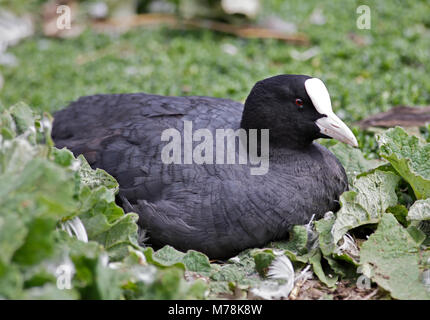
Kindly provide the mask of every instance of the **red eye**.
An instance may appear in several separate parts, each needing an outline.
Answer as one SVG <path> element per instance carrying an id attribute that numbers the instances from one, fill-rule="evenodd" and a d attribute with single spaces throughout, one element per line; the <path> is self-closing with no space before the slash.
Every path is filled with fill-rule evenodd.
<path id="1" fill-rule="evenodd" d="M 297 98 L 295 101 L 295 104 L 300 107 L 304 106 L 303 105 L 303 101 L 301 99 Z"/>

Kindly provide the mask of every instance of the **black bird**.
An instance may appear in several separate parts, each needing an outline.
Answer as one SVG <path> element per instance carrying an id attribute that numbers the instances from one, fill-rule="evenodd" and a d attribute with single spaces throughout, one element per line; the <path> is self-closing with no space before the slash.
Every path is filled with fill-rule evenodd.
<path id="1" fill-rule="evenodd" d="M 169 244 L 180 250 L 194 249 L 205 253 L 212 258 L 228 258 L 247 248 L 263 246 L 273 240 L 285 239 L 293 225 L 307 223 L 313 215 L 319 219 L 325 212 L 338 209 L 338 198 L 348 187 L 345 170 L 333 154 L 314 140 L 318 138 L 334 138 L 354 146 L 358 144 L 352 132 L 333 112 L 328 91 L 321 80 L 303 75 L 278 75 L 258 82 L 254 85 L 244 105 L 227 99 L 196 96 L 178 97 L 161 96 L 142 93 L 97 95 L 82 97 L 54 115 L 52 136 L 58 148 L 67 147 L 76 155 L 83 154 L 93 168 L 102 168 L 118 180 L 120 187 L 118 198 L 124 210 L 139 213 L 139 226 L 147 231 L 149 244 L 157 248 Z M 234 152 L 229 164 L 221 164 L 228 144 L 215 147 L 216 129 L 231 129 L 240 137 L 233 142 Z M 261 156 L 259 165 L 251 162 L 251 155 L 246 163 L 238 161 L 240 148 L 251 151 L 252 129 L 256 129 L 259 142 L 254 160 Z M 264 158 L 264 146 L 263 129 L 269 129 L 268 157 Z M 185 142 L 191 126 L 195 134 L 193 142 Z M 203 151 L 196 147 L 208 143 Z M 252 168 L 260 168 L 256 174 L 251 172 Z M 162 154 L 169 146 L 169 151 Z"/>

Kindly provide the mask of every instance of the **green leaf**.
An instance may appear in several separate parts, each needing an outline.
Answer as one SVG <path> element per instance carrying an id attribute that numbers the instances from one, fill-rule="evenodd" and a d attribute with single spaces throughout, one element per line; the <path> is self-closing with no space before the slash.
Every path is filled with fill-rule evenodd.
<path id="1" fill-rule="evenodd" d="M 273 252 L 273 250 L 267 249 L 263 250 L 259 250 L 253 255 L 257 272 L 263 277 L 266 276 L 268 269 L 273 261 L 276 257 Z"/>
<path id="2" fill-rule="evenodd" d="M 367 160 L 360 149 L 354 148 L 350 146 L 343 143 L 338 143 L 333 146 L 329 146 L 329 150 L 333 152 L 338 159 L 342 164 L 345 169 L 348 179 L 349 183 L 352 184 L 354 178 L 359 174 L 377 167 L 382 164 L 380 160 Z"/>
<path id="3" fill-rule="evenodd" d="M 21 272 L 17 265 L 13 264 L 7 264 L 0 261 L 0 298 L 7 299 L 17 299 L 21 298 L 23 286 L 24 281 L 22 272 Z"/>
<path id="4" fill-rule="evenodd" d="M 386 212 L 392 213 L 396 218 L 402 225 L 407 226 L 408 224 L 407 217 L 408 213 L 408 209 L 403 205 L 400 204 L 387 208 Z"/>
<path id="5" fill-rule="evenodd" d="M 80 218 L 85 226 L 89 240 L 94 240 L 103 245 L 108 251 L 110 258 L 115 261 L 120 259 L 128 255 L 128 246 L 138 247 L 137 236 L 137 232 L 138 228 L 137 224 L 138 216 L 133 213 L 124 214 L 121 208 L 120 208 L 113 202 L 107 202 L 100 199 L 95 208 L 86 213 L 81 215 Z M 121 215 L 112 222 L 109 221 L 112 213 L 117 211 Z M 117 217 L 119 215 L 116 214 L 113 216 Z"/>
<path id="6" fill-rule="evenodd" d="M 409 209 L 409 211 L 407 217 L 408 220 L 429 220 L 430 218 L 430 197 L 429 199 L 421 200 L 417 200 Z"/>
<path id="7" fill-rule="evenodd" d="M 184 270 L 185 270 L 185 266 L 181 260 L 185 254 L 169 246 L 166 246 L 154 253 L 154 250 L 150 247 L 146 248 L 143 252 L 146 259 L 148 263 L 150 263 L 159 267 L 164 267 L 175 266 Z"/>
<path id="8" fill-rule="evenodd" d="M 380 150 L 380 155 L 389 161 L 401 176 L 410 184 L 413 189 L 415 194 L 418 199 L 425 199 L 430 197 L 430 160 L 430 143 L 425 144 L 421 143 L 417 136 L 408 135 L 405 130 L 399 127 L 396 127 L 388 130 L 377 137 Z"/>
<path id="9" fill-rule="evenodd" d="M 421 245 L 424 241 L 426 238 L 426 234 L 415 226 L 410 225 L 407 229 L 406 229 L 411 237 L 413 238 L 418 245 Z"/>
<path id="10" fill-rule="evenodd" d="M 72 260 L 76 269 L 76 273 L 73 280 L 74 287 L 78 288 L 82 299 L 119 299 L 121 294 L 120 285 L 120 274 L 104 265 L 100 256 L 96 257 L 91 257 L 80 254 L 81 255 L 73 255 Z"/>
<path id="11" fill-rule="evenodd" d="M 289 241 L 279 241 L 270 243 L 270 247 L 283 250 L 288 250 L 293 255 L 302 255 L 308 252 L 307 244 L 308 240 L 308 232 L 305 226 L 301 225 L 295 225 L 292 229 L 289 234 Z"/>
<path id="12" fill-rule="evenodd" d="M 54 159 L 54 162 L 64 167 L 66 167 L 71 166 L 73 162 L 77 161 L 71 151 L 65 148 L 62 149 L 52 148 L 52 155 Z"/>
<path id="13" fill-rule="evenodd" d="M 335 218 L 330 219 L 321 219 L 317 221 L 315 221 L 315 228 L 319 235 L 319 245 L 323 255 L 326 256 L 332 256 L 330 255 L 334 252 L 335 246 L 335 245 L 331 231 L 333 226 L 335 222 Z"/>
<path id="14" fill-rule="evenodd" d="M 7 140 L 11 140 L 16 137 L 17 133 L 16 132 L 16 124 L 14 119 L 8 110 L 4 110 L 0 115 L 0 129 L 1 129 L 0 133 L 3 139 Z"/>
<path id="15" fill-rule="evenodd" d="M 166 245 L 164 247 L 158 250 L 154 253 L 153 258 L 164 265 L 169 266 L 176 264 L 174 263 L 182 262 L 182 260 L 185 254 L 175 249 L 172 246 Z"/>
<path id="16" fill-rule="evenodd" d="M 148 287 L 146 288 L 142 295 L 144 299 L 167 300 L 174 299 L 183 298 L 183 295 L 187 295 L 187 291 L 190 289 L 188 284 L 183 281 L 184 271 L 181 269 L 173 267 L 168 268 L 164 269 L 157 273 L 155 281 Z M 191 289 L 190 295 L 192 298 L 194 294 L 200 295 L 201 285 L 197 285 L 199 286 Z"/>
<path id="17" fill-rule="evenodd" d="M 333 272 L 335 274 L 342 278 L 351 278 L 349 279 L 356 277 L 357 266 L 358 264 L 352 258 L 345 254 L 341 255 L 323 256 L 323 260 L 324 258 L 328 263 L 330 267 L 330 268 Z M 329 278 L 330 280 L 333 278 Z"/>
<path id="18" fill-rule="evenodd" d="M 338 279 L 338 275 L 335 275 L 330 273 L 326 275 L 326 274 L 323 269 L 321 262 L 322 258 L 320 250 L 315 250 L 314 254 L 310 257 L 309 262 L 312 266 L 313 268 L 313 272 L 316 274 L 320 281 L 327 285 L 330 289 L 336 286 L 336 283 Z"/>
<path id="19" fill-rule="evenodd" d="M 340 197 L 341 208 L 337 214 L 337 218 L 332 229 L 333 240 L 335 244 L 342 238 L 345 233 L 354 228 L 366 224 L 378 223 L 382 215 L 389 207 L 397 204 L 397 197 L 395 189 L 401 178 L 394 173 L 375 170 L 377 171 L 361 177 L 354 182 L 353 190 L 345 192 Z"/>
<path id="20" fill-rule="evenodd" d="M 192 282 L 191 284 L 187 284 L 186 294 L 185 292 L 184 297 L 186 299 L 195 299 L 193 300 L 200 299 L 205 299 L 206 297 L 206 293 L 208 292 L 207 288 L 207 284 L 202 280 L 198 279 L 197 280 Z"/>
<path id="21" fill-rule="evenodd" d="M 92 169 L 84 157 L 81 155 L 77 158 L 81 163 L 78 171 L 81 187 L 86 186 L 94 190 L 96 187 L 103 186 L 107 188 L 112 190 L 114 194 L 118 191 L 119 186 L 116 180 L 104 170 L 98 168 L 94 170 Z"/>
<path id="22" fill-rule="evenodd" d="M 421 272 L 419 266 L 420 257 L 419 246 L 406 230 L 398 222 L 392 214 L 387 213 L 383 215 L 381 220 L 375 233 L 371 235 L 367 241 L 363 243 L 361 250 L 360 261 L 363 273 L 374 281 L 380 286 L 391 293 L 392 297 L 398 299 L 430 299 L 430 294 L 421 281 Z"/>
<path id="23" fill-rule="evenodd" d="M 121 218 L 116 221 L 112 224 L 110 229 L 103 233 L 93 238 L 105 247 L 108 252 L 110 259 L 114 261 L 121 259 L 128 255 L 128 246 L 139 247 L 137 240 L 137 233 L 138 229 L 137 222 L 138 218 L 137 214 L 132 213 L 128 213 Z"/>
<path id="24" fill-rule="evenodd" d="M 182 261 L 188 271 L 198 272 L 198 273 L 202 274 L 211 272 L 211 266 L 208 257 L 202 253 L 192 250 L 190 250 L 183 256 Z"/>
<path id="25" fill-rule="evenodd" d="M 185 253 L 179 251 L 168 245 L 167 245 L 155 252 L 153 252 L 152 248 L 147 248 L 144 252 L 148 262 L 152 263 L 159 266 L 167 267 L 172 266 L 176 266 L 186 270 L 199 273 L 204 274 L 211 272 L 211 265 L 207 256 L 202 253 L 192 250 L 190 250 Z"/>
<path id="26" fill-rule="evenodd" d="M 79 294 L 76 290 L 72 289 L 66 290 L 61 290 L 57 288 L 55 284 L 50 283 L 39 287 L 30 288 L 26 290 L 22 298 L 28 300 L 74 300 L 79 299 Z"/>
<path id="27" fill-rule="evenodd" d="M 309 256 L 308 245 L 309 245 L 308 232 L 306 226 L 302 225 L 297 225 L 292 228 L 289 234 L 289 241 L 279 241 L 270 243 L 268 247 L 284 250 L 285 255 L 293 262 L 296 262 L 300 264 L 308 263 L 310 254 Z"/>
<path id="28" fill-rule="evenodd" d="M 28 228 L 26 227 L 24 222 L 19 215 L 14 212 L 10 212 L 9 214 L 1 215 L 0 218 L 0 262 L 9 263 L 13 255 L 17 249 L 23 245 L 28 232 Z"/>
<path id="29" fill-rule="evenodd" d="M 138 230 L 137 222 L 138 218 L 137 214 L 133 213 L 124 214 L 124 210 L 115 203 L 115 194 L 118 188 L 118 185 L 114 178 L 101 169 L 93 170 L 84 158 L 79 158 L 81 164 L 78 170 L 80 213 L 80 217 L 86 229 L 89 239 L 97 241 L 107 249 L 111 260 L 117 261 L 128 255 L 128 246 L 138 248 L 137 234 Z"/>
<path id="30" fill-rule="evenodd" d="M 319 235 L 319 246 L 324 259 L 327 261 L 333 271 L 338 275 L 342 277 L 351 277 L 355 275 L 357 264 L 356 259 L 351 256 L 346 252 L 337 252 L 337 246 L 334 242 L 333 237 L 331 231 L 335 221 L 335 217 L 331 218 L 326 218 L 315 221 L 315 227 Z"/>
<path id="31" fill-rule="evenodd" d="M 75 268 L 75 272 L 72 283 L 72 287 L 78 291 L 81 299 L 119 299 L 122 295 L 121 285 L 127 276 L 127 273 L 119 272 L 117 270 L 110 268 L 107 264 L 108 261 L 106 252 L 102 246 L 94 241 L 84 242 L 69 236 L 63 231 L 59 231 L 57 235 L 57 242 L 62 249 L 62 252 L 67 252 Z"/>
<path id="32" fill-rule="evenodd" d="M 25 139 L 21 138 L 17 138 L 10 141 L 1 143 L 0 154 L 0 174 L 8 174 L 10 175 L 16 172 L 21 172 L 26 165 L 36 156 L 37 150 Z"/>
<path id="33" fill-rule="evenodd" d="M 22 102 L 20 102 L 10 107 L 8 111 L 12 116 L 16 126 L 15 129 L 17 134 L 21 134 L 30 129 L 33 127 L 34 132 L 35 115 L 32 110 L 29 106 Z"/>
<path id="34" fill-rule="evenodd" d="M 42 120 L 24 107 L 18 106 L 11 113 L 6 112 L 1 115 L 0 120 L 2 125 L 0 147 L 0 298 L 19 299 L 120 299 L 126 296 L 132 298 L 172 298 L 177 299 L 204 298 L 207 286 L 201 280 L 188 283 L 184 280 L 185 265 L 194 272 L 209 275 L 212 269 L 208 259 L 204 254 L 194 251 L 180 253 L 181 261 L 164 267 L 168 249 L 153 255 L 152 248 L 145 251 L 147 260 L 154 265 L 148 265 L 137 242 L 137 215 L 133 213 L 124 214 L 124 210 L 115 204 L 115 195 L 118 190 L 118 182 L 103 170 L 93 170 L 82 156 L 76 159 L 68 149 L 54 149 L 50 135 L 49 114 Z M 70 236 L 58 227 L 64 220 L 78 216 L 83 222 L 90 240 L 86 243 Z M 56 273 L 57 267 L 65 263 L 74 270 L 71 290 L 58 290 L 56 283 L 57 277 Z M 170 254 L 179 252 L 171 248 Z"/>
<path id="35" fill-rule="evenodd" d="M 49 257 L 54 253 L 54 243 L 53 232 L 55 229 L 56 221 L 49 218 L 35 218 L 28 226 L 29 231 L 22 246 L 16 251 L 13 257 L 13 261 L 19 264 L 26 265 L 36 264 Z"/>
<path id="36" fill-rule="evenodd" d="M 224 264 L 211 264 L 212 270 L 209 278 L 211 281 L 209 285 L 211 294 L 217 294 L 223 292 L 229 292 L 231 286 L 230 282 L 242 288 L 248 288 L 257 285 L 262 280 L 257 272 L 253 255 L 256 249 L 247 249 L 235 257 L 228 260 L 228 263 Z"/>
<path id="37" fill-rule="evenodd" d="M 0 176 L 0 203 L 4 211 L 15 211 L 21 214 L 23 220 L 33 216 L 49 216 L 57 219 L 70 215 L 73 211 L 77 210 L 77 204 L 74 198 L 75 191 L 74 188 L 73 174 L 67 170 L 65 170 L 56 164 L 44 159 L 36 158 L 28 162 L 28 163 L 22 171 L 13 175 L 4 175 Z"/>
<path id="38" fill-rule="evenodd" d="M 97 294 L 92 297 L 87 297 L 88 299 L 102 299 L 107 300 L 120 299 L 122 295 L 121 284 L 123 276 L 119 273 L 113 270 L 103 263 L 103 259 L 99 257 L 97 263 L 92 271 L 94 275 L 95 281 L 93 282 L 95 287 L 93 292 L 97 289 Z M 83 297 L 84 300 L 86 297 Z"/>

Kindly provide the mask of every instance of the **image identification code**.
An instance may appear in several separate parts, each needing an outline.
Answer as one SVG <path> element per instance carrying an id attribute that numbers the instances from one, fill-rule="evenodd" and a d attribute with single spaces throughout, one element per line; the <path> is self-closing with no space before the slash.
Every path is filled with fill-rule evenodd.
<path id="1" fill-rule="evenodd" d="M 170 306 L 168 309 L 168 315 L 193 315 L 198 318 L 201 314 L 224 315 L 257 315 L 261 314 L 262 310 L 262 305 L 236 304 L 226 304 L 212 305 L 212 308 L 206 308 L 202 306 L 181 306 L 175 303 L 175 306 Z"/>

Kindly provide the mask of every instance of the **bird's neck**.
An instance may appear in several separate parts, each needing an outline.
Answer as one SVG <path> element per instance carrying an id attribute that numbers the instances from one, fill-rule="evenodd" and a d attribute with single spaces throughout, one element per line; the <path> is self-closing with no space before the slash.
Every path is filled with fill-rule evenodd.
<path id="1" fill-rule="evenodd" d="M 290 135 L 277 135 L 271 134 L 270 137 L 270 145 L 271 149 L 283 149 L 285 148 L 297 150 L 307 149 L 308 147 L 312 145 L 313 141 L 300 136 Z"/>
<path id="2" fill-rule="evenodd" d="M 300 135 L 290 134 L 287 132 L 278 132 L 274 130 L 269 129 L 269 143 L 270 149 L 293 149 L 298 150 L 305 149 L 312 145 L 313 141 L 314 140 Z M 250 130 L 255 129 L 257 130 L 258 144 L 262 143 L 260 138 L 263 130 L 269 128 L 259 128 L 259 126 L 250 122 L 246 121 L 243 117 L 239 128 L 245 129 L 247 134 L 248 140 L 251 135 Z"/>
<path id="3" fill-rule="evenodd" d="M 240 127 L 246 130 L 249 138 L 251 129 L 257 129 L 259 135 L 262 129 L 269 129 L 269 134 L 270 148 L 272 148 L 307 149 L 313 142 L 313 138 L 299 133 L 288 127 L 282 128 L 267 128 L 267 123 L 271 122 L 267 119 L 263 119 L 264 115 L 259 112 L 260 108 L 250 105 L 250 101 L 246 101 L 244 107 Z"/>

